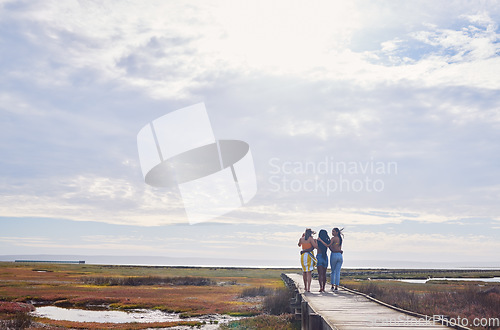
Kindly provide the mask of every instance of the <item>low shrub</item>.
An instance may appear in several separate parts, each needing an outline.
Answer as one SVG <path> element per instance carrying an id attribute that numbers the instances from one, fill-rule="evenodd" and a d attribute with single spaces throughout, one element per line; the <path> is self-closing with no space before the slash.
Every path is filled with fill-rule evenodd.
<path id="1" fill-rule="evenodd" d="M 291 291 L 285 288 L 282 288 L 274 290 L 273 294 L 266 296 L 263 303 L 263 309 L 270 314 L 275 315 L 280 315 L 286 313 L 290 313 L 291 311 L 290 305 L 290 301 L 293 295 Z"/>
<path id="2" fill-rule="evenodd" d="M 261 286 L 257 287 L 245 288 L 240 295 L 240 297 L 247 297 L 266 296 L 271 294 L 275 291 L 271 288 L 269 288 Z"/>
<path id="3" fill-rule="evenodd" d="M 12 319 L 4 321 L 0 321 L 0 330 L 21 329 L 26 329 L 32 326 L 32 317 L 30 314 L 23 312 L 17 312 Z"/>

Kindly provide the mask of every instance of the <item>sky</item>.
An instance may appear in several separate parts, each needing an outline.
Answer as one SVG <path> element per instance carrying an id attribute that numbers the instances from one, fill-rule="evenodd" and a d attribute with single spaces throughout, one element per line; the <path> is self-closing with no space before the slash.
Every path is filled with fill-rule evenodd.
<path id="1" fill-rule="evenodd" d="M 231 263 L 299 266 L 297 241 L 306 227 L 321 229 L 344 228 L 344 266 L 351 267 L 396 264 L 486 266 L 500 267 L 500 32 L 500 1 L 492 1 L 260 1 L 0 1 L 0 255 L 66 254 L 96 256 L 156 256 L 182 258 L 187 264 L 218 259 L 232 259 Z M 143 181 L 137 146 L 137 135 L 142 127 L 169 112 L 204 102 L 216 139 L 244 140 L 251 148 L 258 188 L 255 197 L 240 208 L 204 223 L 189 224 L 178 188 L 154 188 Z"/>

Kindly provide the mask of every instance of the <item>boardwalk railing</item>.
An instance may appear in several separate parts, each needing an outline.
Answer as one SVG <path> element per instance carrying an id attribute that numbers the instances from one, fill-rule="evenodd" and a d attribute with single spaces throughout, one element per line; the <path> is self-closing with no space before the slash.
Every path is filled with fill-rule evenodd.
<path id="1" fill-rule="evenodd" d="M 300 317 L 303 330 L 317 330 L 344 329 L 348 330 L 373 329 L 371 328 L 396 330 L 405 329 L 448 329 L 452 328 L 461 329 L 469 329 L 461 326 L 452 326 L 444 319 L 439 320 L 428 316 L 404 310 L 379 301 L 361 293 L 342 287 L 339 291 L 318 293 L 319 285 L 317 280 L 313 280 L 311 286 L 311 292 L 303 292 L 303 279 L 301 274 L 282 274 L 282 278 L 289 288 L 295 291 L 295 297 L 290 304 L 295 312 L 296 318 Z"/>
<path id="2" fill-rule="evenodd" d="M 282 273 L 281 277 L 288 289 L 294 292 L 295 294 L 294 298 L 292 298 L 290 304 L 292 311 L 295 315 L 295 318 L 301 320 L 301 329 L 312 330 L 332 330 L 337 328 L 331 327 L 325 319 L 319 314 L 310 306 L 307 300 L 303 299 L 302 293 L 299 290 L 294 280 L 287 275 Z"/>

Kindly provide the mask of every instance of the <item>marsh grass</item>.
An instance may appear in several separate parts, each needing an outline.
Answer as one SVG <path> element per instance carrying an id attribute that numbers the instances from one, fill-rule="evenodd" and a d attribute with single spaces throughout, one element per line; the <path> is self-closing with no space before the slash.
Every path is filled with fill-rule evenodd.
<path id="1" fill-rule="evenodd" d="M 223 330 L 236 329 L 261 329 L 294 330 L 300 330 L 300 322 L 295 321 L 292 314 L 283 314 L 278 316 L 274 315 L 261 315 L 249 318 L 231 322 L 227 324 L 220 325 L 219 329 Z"/>
<path id="2" fill-rule="evenodd" d="M 89 322 L 77 322 L 61 320 L 57 320 L 43 319 L 44 325 L 42 325 L 43 329 L 86 329 L 84 330 L 93 329 L 100 330 L 104 329 L 125 330 L 153 329 L 157 328 L 166 329 L 173 327 L 180 327 L 196 329 L 204 325 L 204 322 L 194 321 L 185 321 L 163 322 L 141 323 L 111 323 Z"/>
<path id="3" fill-rule="evenodd" d="M 473 323 L 474 318 L 498 318 L 500 309 L 500 287 L 493 285 L 486 287 L 471 283 L 443 283 L 410 285 L 406 285 L 389 281 L 382 281 L 374 283 L 373 280 L 356 284 L 352 282 L 348 286 L 394 306 L 429 316 L 438 315 L 443 315 L 453 318 L 468 318 L 469 324 Z"/>
<path id="4" fill-rule="evenodd" d="M 482 270 L 478 269 L 474 270 L 457 270 L 435 269 L 343 269 L 341 273 L 341 278 L 345 278 L 365 280 L 369 279 L 399 279 L 403 278 L 408 279 L 425 279 L 438 277 L 439 278 L 445 277 L 450 278 L 491 278 L 500 276 L 500 270 Z"/>
<path id="5" fill-rule="evenodd" d="M 4 301 L 0 301 L 0 314 L 4 314 L 2 313 L 8 314 L 27 313 L 34 310 L 34 309 L 33 305 L 25 303 L 17 302 Z"/>
<path id="6" fill-rule="evenodd" d="M 270 279 L 279 278 L 280 274 L 284 272 L 297 272 L 301 268 L 251 268 L 229 267 L 197 267 L 175 266 L 146 266 L 112 265 L 95 265 L 89 264 L 79 265 L 51 264 L 43 266 L 49 270 L 59 272 L 68 270 L 72 272 L 79 271 L 80 274 L 100 274 L 122 276 L 184 276 L 188 273 L 190 276 L 211 277 L 247 278 Z"/>
<path id="7" fill-rule="evenodd" d="M 394 306 L 412 311 L 417 311 L 419 308 L 419 303 L 421 302 L 421 298 L 422 294 L 418 294 L 412 291 L 398 288 L 386 288 L 378 284 L 371 282 L 368 283 L 364 283 L 359 289 L 360 292 L 366 293 L 372 297 L 379 300 L 386 302 Z"/>
<path id="8" fill-rule="evenodd" d="M 11 319 L 4 321 L 0 321 L 0 330 L 15 329 L 26 329 L 31 327 L 32 323 L 32 316 L 29 314 L 25 312 L 16 312 Z"/>
<path id="9" fill-rule="evenodd" d="M 188 285 L 197 286 L 206 286 L 215 285 L 217 282 L 205 277 L 193 277 L 189 276 L 177 277 L 142 276 L 130 276 L 126 277 L 106 276 L 90 276 L 88 277 L 82 277 L 81 281 L 86 284 L 90 285 L 105 286 L 131 286 L 154 285 L 171 285 L 184 286 Z"/>
<path id="10" fill-rule="evenodd" d="M 263 309 L 270 314 L 275 315 L 280 315 L 286 313 L 290 313 L 291 311 L 290 305 L 290 301 L 293 295 L 291 291 L 285 288 L 278 288 L 280 289 L 275 289 L 273 294 L 266 296 L 263 303 Z"/>
<path id="11" fill-rule="evenodd" d="M 265 298 L 275 295 L 274 289 L 284 287 L 279 275 L 284 271 L 289 272 L 293 270 L 271 269 L 220 268 L 112 266 L 101 265 L 53 264 L 43 265 L 43 273 L 40 265 L 4 263 L 0 262 L 0 300 L 7 302 L 26 302 L 38 305 L 56 305 L 86 309 L 100 308 L 125 310 L 131 308 L 140 308 L 155 309 L 182 314 L 186 316 L 216 314 L 250 317 L 268 312 L 263 307 Z M 197 326 L 202 323 L 183 320 L 168 323 L 148 324 L 129 324 L 125 325 L 96 323 L 95 324 L 35 318 L 36 322 L 56 327 L 95 329 L 141 329 L 174 326 Z M 243 289 L 260 287 L 268 289 L 256 289 L 257 293 L 268 295 L 247 299 L 241 297 Z M 0 319 L 13 318 L 14 314 L 0 311 Z M 280 310 L 272 307 L 275 302 L 268 300 L 268 310 Z M 13 304 L 2 304 L 10 309 Z"/>
<path id="12" fill-rule="evenodd" d="M 256 297 L 260 296 L 264 297 L 263 302 L 263 310 L 268 313 L 274 315 L 278 315 L 291 312 L 290 307 L 290 300 L 292 297 L 292 293 L 286 288 L 272 288 L 261 286 L 257 287 L 253 287 L 244 289 L 240 295 L 241 298 L 248 297 Z"/>
<path id="13" fill-rule="evenodd" d="M 271 288 L 262 286 L 258 286 L 260 287 L 252 287 L 243 289 L 242 293 L 240 295 L 241 298 L 247 297 L 266 296 L 270 295 L 270 294 L 274 293 L 275 290 Z"/>
<path id="14" fill-rule="evenodd" d="M 289 302 L 285 292 L 274 291 L 263 295 L 268 290 L 259 288 L 279 288 L 284 286 L 279 274 L 301 271 L 297 269 L 271 269 L 168 267 L 161 266 L 155 267 L 127 266 L 46 264 L 40 270 L 40 265 L 0 263 L 0 280 L 4 281 L 0 287 L 0 300 L 15 302 L 35 302 L 47 304 L 64 304 L 73 303 L 75 307 L 88 308 L 92 305 L 111 305 L 119 309 L 131 307 L 154 308 L 178 313 L 201 314 L 216 313 L 234 315 L 251 315 L 267 313 L 256 318 L 252 317 L 241 321 L 241 325 L 231 327 L 242 329 L 294 329 L 292 325 L 282 323 L 287 317 L 267 315 L 282 312 L 278 306 L 288 306 Z M 411 284 L 393 281 L 383 281 L 382 288 L 372 287 L 370 290 L 379 300 L 388 288 L 391 296 L 398 296 L 402 303 L 394 302 L 401 307 L 417 311 L 416 307 L 423 308 L 424 314 L 428 314 L 467 315 L 458 307 L 459 299 L 451 293 L 463 296 L 471 315 L 478 317 L 487 317 L 483 304 L 496 311 L 500 310 L 498 292 L 488 291 L 491 285 L 478 290 L 472 289 L 468 293 L 465 284 L 455 283 Z M 353 281 L 361 277 L 420 278 L 452 276 L 460 278 L 460 272 L 456 271 L 447 273 L 433 270 L 363 270 L 349 270 L 350 276 L 343 274 L 342 284 L 350 283 L 356 288 L 369 281 Z M 69 323 L 68 321 L 43 320 L 43 323 L 72 328 L 107 328 L 120 329 L 166 327 L 166 324 L 154 324 L 114 325 Z M 500 276 L 500 271 L 476 272 L 466 271 L 461 275 L 465 277 L 480 276 Z M 256 299 L 241 299 L 245 288 L 255 288 L 255 292 L 262 294 Z M 206 278 L 218 282 L 199 286 L 192 283 L 195 278 Z M 178 279 L 188 277 L 190 284 L 184 284 Z M 176 283 L 167 283 L 166 278 L 177 278 Z M 455 314 L 442 311 L 456 308 Z M 0 318 L 9 316 L 0 312 Z M 391 292 L 395 289 L 406 292 Z M 180 325 L 182 321 L 171 325 Z"/>

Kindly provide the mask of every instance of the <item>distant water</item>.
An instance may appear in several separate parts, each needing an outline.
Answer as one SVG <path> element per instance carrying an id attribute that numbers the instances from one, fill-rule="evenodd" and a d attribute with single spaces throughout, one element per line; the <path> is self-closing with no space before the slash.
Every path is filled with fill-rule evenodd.
<path id="1" fill-rule="evenodd" d="M 28 260 L 84 260 L 86 264 L 115 265 L 161 266 L 215 267 L 263 268 L 300 268 L 299 259 L 286 259 L 274 260 L 259 259 L 257 260 L 251 259 L 199 258 L 194 257 L 186 258 L 181 258 L 157 256 L 107 256 L 85 255 L 0 255 L 0 261 L 11 261 L 23 259 Z M 455 262 L 442 263 L 401 261 L 393 260 L 355 260 L 345 257 L 343 268 L 352 268 L 365 269 L 374 268 L 397 269 L 500 269 L 500 262 L 487 262 L 477 263 Z"/>
<path id="2" fill-rule="evenodd" d="M 206 324 L 199 329 L 217 329 L 219 324 L 241 319 L 243 317 L 235 317 L 227 315 L 213 314 L 181 319 L 178 313 L 169 313 L 157 310 L 140 309 L 127 312 L 108 310 L 100 311 L 77 309 L 70 309 L 51 306 L 45 306 L 41 307 L 37 307 L 35 311 L 30 314 L 40 317 L 45 317 L 56 320 L 64 320 L 76 322 L 120 323 L 131 323 L 135 322 L 140 323 L 183 321 L 188 321 L 205 322 Z"/>

